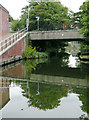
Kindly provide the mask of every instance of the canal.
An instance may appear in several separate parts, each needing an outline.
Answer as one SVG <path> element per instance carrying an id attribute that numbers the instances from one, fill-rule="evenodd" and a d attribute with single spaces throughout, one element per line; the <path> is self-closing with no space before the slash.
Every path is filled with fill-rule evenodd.
<path id="1" fill-rule="evenodd" d="M 89 63 L 80 61 L 77 55 L 80 49 L 80 46 L 78 42 L 74 41 L 72 42 L 68 42 L 68 47 L 67 45 L 66 50 L 64 53 L 60 53 L 58 56 L 47 59 L 29 60 L 24 61 L 20 61 L 4 67 L 2 69 L 0 72 L 0 94 L 2 97 L 0 101 L 0 107 L 2 114 L 2 118 L 82 118 L 88 118 L 89 120 Z"/>

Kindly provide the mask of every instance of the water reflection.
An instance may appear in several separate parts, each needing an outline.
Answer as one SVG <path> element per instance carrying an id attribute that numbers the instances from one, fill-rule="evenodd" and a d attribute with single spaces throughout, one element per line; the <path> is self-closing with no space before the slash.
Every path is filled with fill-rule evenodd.
<path id="1" fill-rule="evenodd" d="M 52 109 L 57 107 L 58 105 L 59 107 L 60 99 L 61 98 L 64 96 L 67 96 L 67 88 L 63 86 L 60 87 L 56 85 L 44 84 L 40 83 L 39 86 L 40 90 L 40 94 L 41 95 L 37 96 L 38 84 L 36 83 L 30 83 L 30 87 L 29 85 L 30 89 L 30 95 L 29 102 L 29 106 L 33 106 L 43 110 Z M 27 91 L 26 87 L 23 85 L 22 84 L 22 89 L 24 89 L 25 87 L 25 90 L 23 94 L 25 96 L 28 98 L 29 97 L 26 92 Z"/>
<path id="2" fill-rule="evenodd" d="M 2 73 L 1 80 L 2 78 L 7 86 L 7 87 L 2 85 L 3 89 L 1 95 L 2 93 L 3 101 L 3 105 L 0 107 L 4 106 L 2 110 L 3 110 L 3 116 L 6 117 L 12 117 L 16 115 L 18 116 L 16 117 L 34 117 L 34 113 L 36 118 L 37 117 L 46 117 L 44 116 L 51 117 L 56 117 L 61 118 L 59 117 L 66 118 L 78 118 L 80 117 L 81 119 L 87 117 L 89 118 L 89 73 L 88 75 L 89 69 L 89 64 L 83 63 L 81 63 L 76 55 L 76 50 L 69 53 L 71 53 L 72 54 L 64 53 L 60 53 L 58 57 L 47 60 L 47 59 L 38 60 L 34 60 L 22 61 L 15 64 L 14 65 L 3 68 Z M 74 42 L 72 46 L 72 47 L 76 48 Z M 13 108 L 12 116 L 10 113 L 12 108 Z M 4 105 L 7 103 L 6 107 Z M 79 46 L 76 47 L 79 49 Z M 8 85 L 6 84 L 9 83 Z M 11 96 L 8 95 L 10 94 Z"/>
<path id="3" fill-rule="evenodd" d="M 35 107 L 39 109 L 45 110 L 45 111 L 49 109 L 53 109 L 58 107 L 59 105 L 60 107 L 60 102 L 64 101 L 64 98 L 66 98 L 71 95 L 72 98 L 74 95 L 78 95 L 76 96 L 80 99 L 76 101 L 79 102 L 77 101 L 81 101 L 79 105 L 81 108 L 81 110 L 86 114 L 83 114 L 84 117 L 84 115 L 88 117 L 89 115 L 89 106 L 88 108 L 89 104 L 89 87 L 80 87 L 68 86 L 62 85 L 46 84 L 40 83 L 39 86 L 39 88 L 38 87 L 38 83 L 31 83 L 33 82 L 29 83 L 28 89 L 27 90 L 25 84 L 22 84 L 21 88 L 24 90 L 23 93 L 24 96 L 28 98 L 29 98 L 28 105 L 29 103 L 29 107 L 31 106 Z M 38 96 L 36 95 L 37 91 L 38 90 L 36 89 L 40 89 L 40 95 Z M 72 106 L 74 104 L 73 102 Z"/>
<path id="4" fill-rule="evenodd" d="M 18 110 L 18 114 L 22 111 L 24 112 L 22 113 L 23 115 L 25 111 L 30 113 L 32 108 L 37 108 L 37 109 L 39 112 L 44 111 L 47 113 L 52 110 L 55 114 L 55 110 L 57 110 L 59 115 L 64 118 L 69 116 L 73 118 L 77 117 L 81 117 L 81 118 L 85 117 L 89 117 L 89 89 L 88 87 L 84 87 L 80 86 L 80 87 L 69 85 L 59 85 L 55 83 L 56 84 L 50 83 L 52 84 L 44 82 L 38 82 L 20 81 L 12 81 L 10 87 L 11 85 L 10 90 L 11 97 L 10 95 L 10 101 L 14 101 L 15 99 L 15 103 L 11 102 L 9 102 L 3 111 L 3 116 L 5 113 L 4 111 L 6 110 L 10 117 L 10 113 L 7 111 L 11 111 L 11 107 L 10 109 L 9 106 L 14 108 L 12 109 L 14 109 L 18 107 L 19 111 Z M 25 100 L 28 105 L 24 105 L 27 107 L 22 107 L 23 105 L 22 104 L 25 96 L 25 98 L 27 98 L 27 100 Z M 18 97 L 19 90 L 18 88 L 19 86 L 21 92 Z M 23 101 L 20 104 L 19 102 L 18 100 L 19 100 Z M 38 96 L 37 94 L 38 90 L 40 94 Z M 12 86 L 16 87 L 14 88 L 16 89 L 12 89 Z M 65 112 L 63 111 L 67 111 L 66 112 L 65 117 L 64 115 Z M 12 111 L 16 112 L 15 110 Z M 63 113 L 63 114 L 61 113 L 62 111 Z M 13 90 L 15 91 L 12 91 Z M 8 92 L 9 94 L 9 91 Z M 17 106 L 14 106 L 15 105 Z M 51 118 L 51 115 L 50 116 Z"/>
<path id="5" fill-rule="evenodd" d="M 70 54 L 68 66 L 73 68 L 77 68 L 79 63 L 78 61 L 78 57 L 74 57 L 71 55 Z"/>
<path id="6" fill-rule="evenodd" d="M 10 97 L 9 94 L 9 88 L 10 82 L 6 80 L 0 78 L 0 110 L 7 104 L 10 99 L 8 98 Z"/>

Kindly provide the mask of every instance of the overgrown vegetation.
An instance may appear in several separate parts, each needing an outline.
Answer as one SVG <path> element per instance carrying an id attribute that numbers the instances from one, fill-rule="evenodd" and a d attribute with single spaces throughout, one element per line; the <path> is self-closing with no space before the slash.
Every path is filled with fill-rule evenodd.
<path id="1" fill-rule="evenodd" d="M 26 48 L 24 52 L 23 53 L 23 57 L 26 58 L 34 58 L 38 55 L 37 54 L 35 46 L 34 48 L 30 45 L 31 46 L 26 46 Z"/>
<path id="2" fill-rule="evenodd" d="M 81 29 L 81 33 L 83 33 L 84 37 L 88 40 L 88 44 L 89 43 L 89 1 L 85 1 L 87 2 L 84 2 L 82 6 L 80 8 L 81 12 L 80 16 L 81 14 L 81 18 L 80 18 L 82 25 L 83 25 Z M 88 38 L 88 39 L 87 39 L 87 38 Z"/>
<path id="3" fill-rule="evenodd" d="M 80 18 L 82 25 L 83 25 L 81 29 L 81 33 L 82 33 L 85 39 L 85 40 L 82 46 L 82 52 L 85 52 L 85 55 L 87 52 L 86 59 L 88 59 L 89 58 L 88 53 L 89 55 L 89 0 L 87 0 L 87 1 L 83 3 L 84 4 L 80 7 L 81 13 L 81 20 Z M 82 57 L 85 58 L 85 56 Z"/>
<path id="4" fill-rule="evenodd" d="M 25 51 L 24 51 L 22 56 L 24 57 L 22 58 L 47 58 L 48 56 L 48 54 L 44 52 L 38 52 L 36 51 L 36 47 L 32 47 L 31 45 L 27 46 L 26 47 Z"/>
<path id="5" fill-rule="evenodd" d="M 83 35 L 84 39 L 85 40 L 81 42 L 81 54 L 84 54 L 85 52 L 86 56 L 87 59 L 89 57 L 86 55 L 89 54 L 89 0 L 86 0 L 80 7 L 80 11 L 76 13 L 76 20 L 78 20 L 81 25 L 81 29 L 80 33 Z M 86 54 L 86 53 L 87 53 L 88 54 Z M 84 56 L 84 58 L 85 58 L 85 57 Z"/>

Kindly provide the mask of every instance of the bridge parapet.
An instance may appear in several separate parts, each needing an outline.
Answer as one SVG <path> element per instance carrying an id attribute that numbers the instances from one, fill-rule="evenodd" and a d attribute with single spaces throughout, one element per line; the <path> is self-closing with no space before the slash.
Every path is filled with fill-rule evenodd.
<path id="1" fill-rule="evenodd" d="M 81 31 L 79 30 L 54 30 L 52 31 L 35 31 L 29 32 L 30 36 L 30 39 L 33 40 L 53 40 L 66 39 L 82 39 L 83 37 L 79 32 Z"/>

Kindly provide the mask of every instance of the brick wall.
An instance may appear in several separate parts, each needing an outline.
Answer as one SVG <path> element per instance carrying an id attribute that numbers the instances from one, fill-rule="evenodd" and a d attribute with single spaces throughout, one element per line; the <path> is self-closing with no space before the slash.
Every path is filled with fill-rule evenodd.
<path id="1" fill-rule="evenodd" d="M 0 3 L 0 36 L 3 36 L 9 33 L 9 13 Z"/>
<path id="2" fill-rule="evenodd" d="M 1 81 L 0 87 L 5 86 L 3 87 L 8 87 L 6 88 L 0 88 L 0 109 L 5 106 L 5 105 L 9 100 L 10 99 L 9 96 L 9 87 L 8 89 L 9 85 L 9 84 L 6 83 L 10 81 L 2 80 L 0 77 L 0 83 Z"/>
<path id="3" fill-rule="evenodd" d="M 14 78 L 19 78 L 20 79 L 25 78 L 25 73 L 26 73 L 24 65 L 23 65 L 20 63 L 17 64 L 16 63 L 14 67 L 11 67 L 3 71 L 2 72 L 2 76 L 8 76 Z"/>
<path id="4" fill-rule="evenodd" d="M 9 49 L 4 53 L 3 53 L 2 57 L 1 55 L 3 61 L 9 58 L 15 57 L 18 56 L 22 56 L 22 54 L 24 50 L 26 45 L 25 46 L 26 42 L 25 44 L 26 41 L 24 37 L 22 40 L 21 40 Z"/>
<path id="5" fill-rule="evenodd" d="M 2 36 L 2 11 L 0 7 L 0 36 Z"/>

